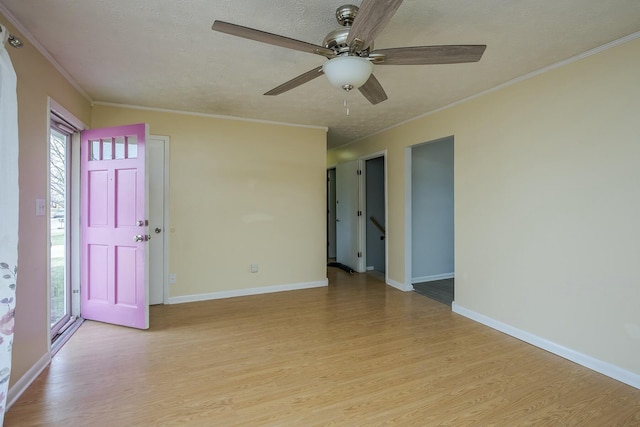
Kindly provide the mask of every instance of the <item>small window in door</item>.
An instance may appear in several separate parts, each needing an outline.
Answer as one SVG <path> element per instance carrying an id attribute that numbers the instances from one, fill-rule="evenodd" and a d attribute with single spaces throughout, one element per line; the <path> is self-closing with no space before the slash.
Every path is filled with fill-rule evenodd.
<path id="1" fill-rule="evenodd" d="M 112 138 L 106 138 L 91 140 L 89 142 L 90 150 L 89 157 L 89 161 L 109 160 L 132 159 L 137 158 L 137 138 L 134 134 L 129 136 L 120 136 Z"/>

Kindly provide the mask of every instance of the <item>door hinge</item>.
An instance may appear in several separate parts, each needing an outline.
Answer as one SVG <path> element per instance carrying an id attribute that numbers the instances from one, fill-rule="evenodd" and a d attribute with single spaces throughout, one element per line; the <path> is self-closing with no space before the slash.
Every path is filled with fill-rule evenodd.
<path id="1" fill-rule="evenodd" d="M 357 175 L 362 175 L 362 170 L 357 170 Z"/>
<path id="2" fill-rule="evenodd" d="M 362 211 L 357 211 L 357 215 L 358 217 L 362 216 Z"/>
<path id="3" fill-rule="evenodd" d="M 358 252 L 357 255 L 358 258 L 362 258 L 362 252 Z"/>

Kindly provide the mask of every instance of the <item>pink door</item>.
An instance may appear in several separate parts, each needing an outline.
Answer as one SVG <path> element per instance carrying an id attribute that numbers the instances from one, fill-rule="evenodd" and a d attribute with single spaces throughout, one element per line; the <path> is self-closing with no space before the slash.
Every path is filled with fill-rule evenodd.
<path id="1" fill-rule="evenodd" d="M 83 318 L 143 329 L 149 328 L 148 309 L 148 297 L 147 220 L 145 166 L 145 146 L 147 131 L 146 123 L 117 127 L 82 131 L 81 154 L 81 228 L 82 232 L 81 299 L 81 314 Z"/>

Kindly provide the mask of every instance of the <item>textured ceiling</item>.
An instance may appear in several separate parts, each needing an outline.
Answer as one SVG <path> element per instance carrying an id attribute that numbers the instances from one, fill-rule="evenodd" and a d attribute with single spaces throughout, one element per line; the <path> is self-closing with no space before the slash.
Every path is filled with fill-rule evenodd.
<path id="1" fill-rule="evenodd" d="M 217 19 L 321 45 L 324 35 L 339 27 L 333 13 L 345 0 L 108 0 L 0 0 L 1 4 L 55 60 L 94 101 L 99 101 L 328 127 L 328 147 L 339 146 L 489 89 L 510 80 L 636 32 L 640 31 L 640 0 L 405 0 L 375 42 L 377 48 L 448 44 L 484 44 L 488 46 L 481 62 L 468 64 L 407 66 L 376 66 L 374 73 L 387 92 L 389 100 L 372 106 L 357 92 L 347 95 L 351 114 L 347 116 L 343 107 L 345 95 L 321 77 L 279 96 L 267 97 L 263 93 L 323 63 L 324 57 L 251 41 L 212 31 L 212 22 Z"/>

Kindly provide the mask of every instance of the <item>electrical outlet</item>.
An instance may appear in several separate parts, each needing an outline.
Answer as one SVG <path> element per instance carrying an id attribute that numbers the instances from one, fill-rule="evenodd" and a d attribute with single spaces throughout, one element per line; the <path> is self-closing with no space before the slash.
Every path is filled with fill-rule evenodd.
<path id="1" fill-rule="evenodd" d="M 171 284 L 175 284 L 176 282 L 176 274 L 170 274 L 169 277 L 169 283 Z"/>
<path id="2" fill-rule="evenodd" d="M 258 264 L 254 264 L 256 263 L 252 264 L 251 263 L 250 269 L 251 267 L 251 273 L 257 273 L 259 271 L 259 267 Z"/>

